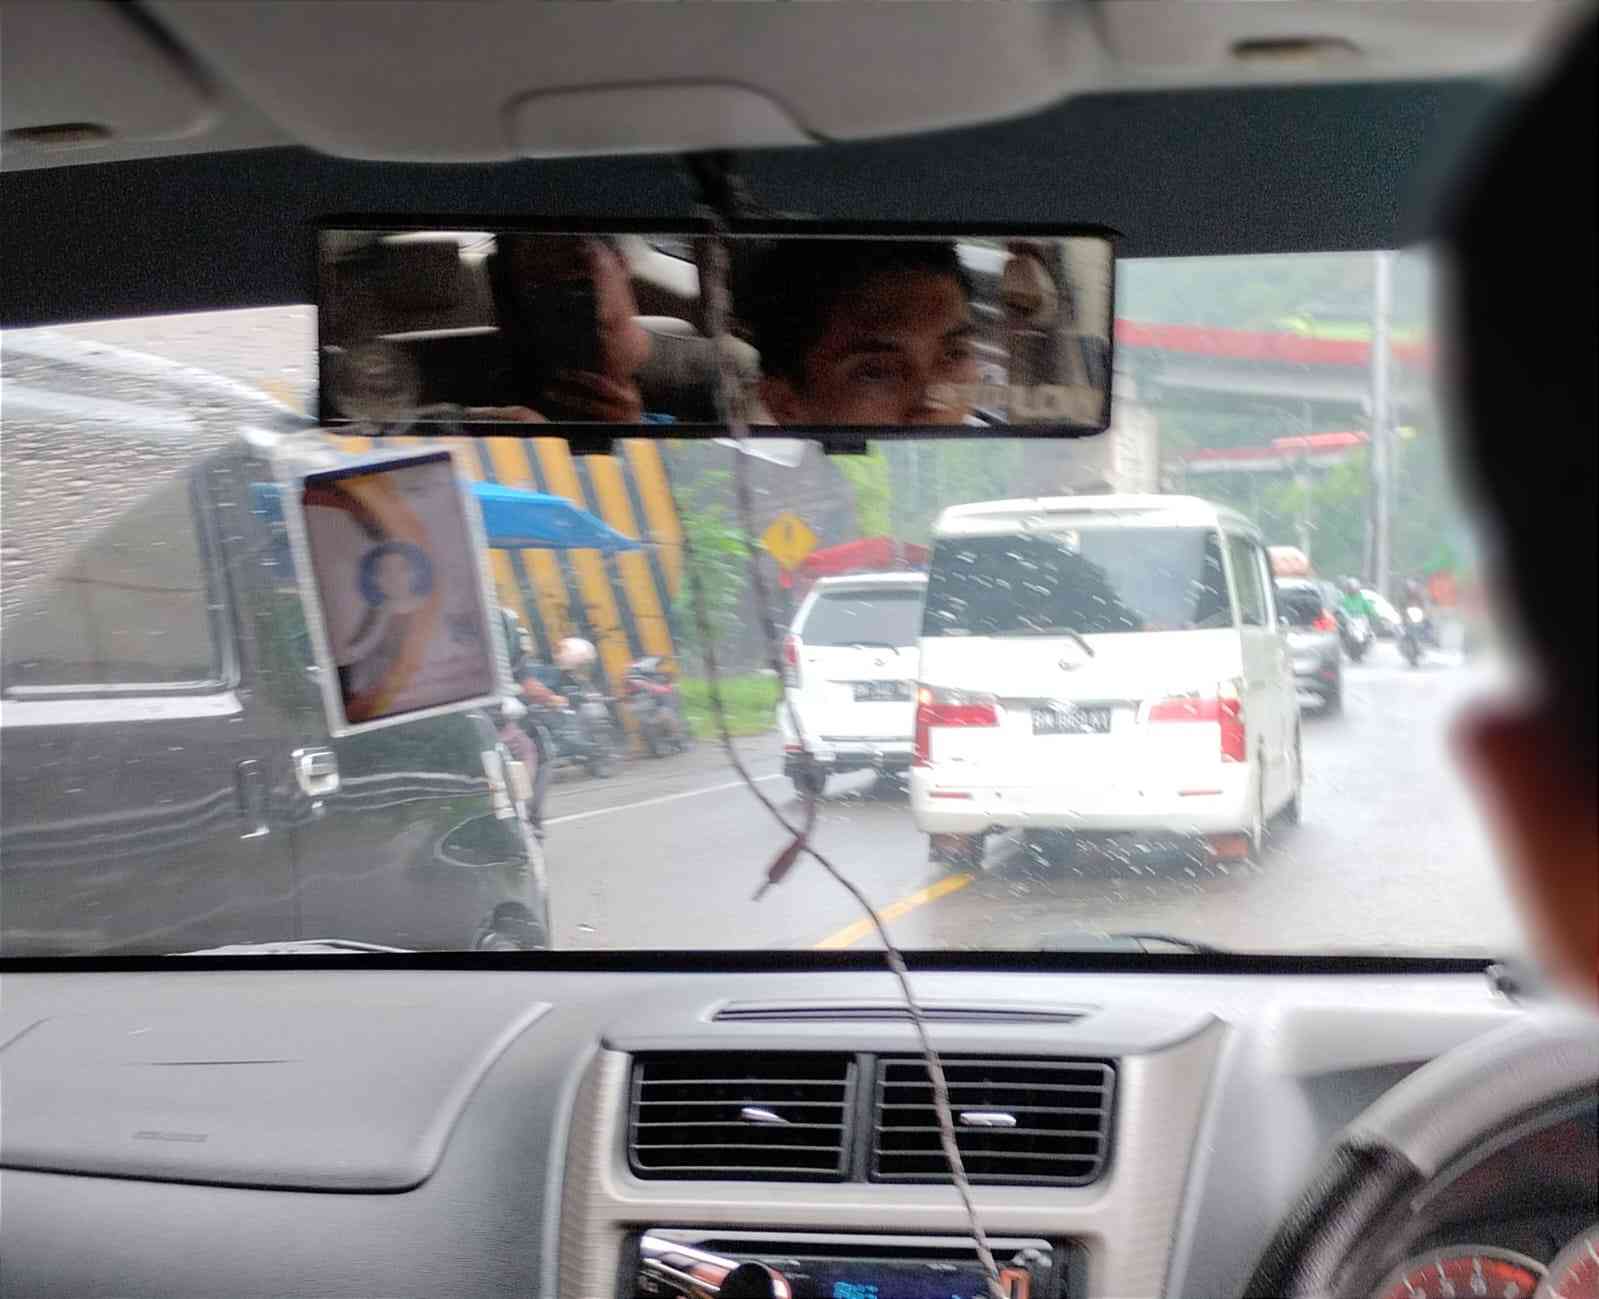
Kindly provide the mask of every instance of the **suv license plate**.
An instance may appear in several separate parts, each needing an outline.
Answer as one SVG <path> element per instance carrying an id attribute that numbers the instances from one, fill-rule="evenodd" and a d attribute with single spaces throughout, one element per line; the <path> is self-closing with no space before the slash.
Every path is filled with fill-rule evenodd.
<path id="1" fill-rule="evenodd" d="M 1034 735 L 1072 735 L 1109 733 L 1111 710 L 1106 707 L 1083 708 L 1070 705 L 1052 706 L 1045 705 L 1032 707 L 1032 722 Z"/>
<path id="2" fill-rule="evenodd" d="M 907 701 L 911 698 L 908 684 L 902 681 L 871 681 L 853 683 L 853 697 L 856 702 L 894 702 Z"/>

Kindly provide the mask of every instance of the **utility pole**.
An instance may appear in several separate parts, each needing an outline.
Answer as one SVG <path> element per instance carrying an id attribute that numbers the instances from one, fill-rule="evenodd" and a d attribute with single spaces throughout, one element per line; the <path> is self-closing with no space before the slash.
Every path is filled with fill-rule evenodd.
<path id="1" fill-rule="evenodd" d="M 1306 400 L 1301 405 L 1301 432 L 1302 442 L 1294 459 L 1294 479 L 1296 499 L 1297 529 L 1299 547 L 1308 560 L 1313 558 L 1311 539 L 1312 477 L 1309 469 L 1310 441 L 1312 430 L 1310 401 Z"/>
<path id="2" fill-rule="evenodd" d="M 1385 597 L 1391 597 L 1392 535 L 1392 492 L 1389 331 L 1392 293 L 1392 252 L 1375 252 L 1371 341 L 1371 363 L 1370 422 L 1369 426 L 1373 531 L 1373 585 Z"/>
<path id="3" fill-rule="evenodd" d="M 898 439 L 890 439 L 883 443 L 889 478 L 889 505 L 890 529 L 897 545 L 908 536 L 908 513 L 903 484 L 908 484 L 908 477 L 904 465 L 906 442 Z"/>

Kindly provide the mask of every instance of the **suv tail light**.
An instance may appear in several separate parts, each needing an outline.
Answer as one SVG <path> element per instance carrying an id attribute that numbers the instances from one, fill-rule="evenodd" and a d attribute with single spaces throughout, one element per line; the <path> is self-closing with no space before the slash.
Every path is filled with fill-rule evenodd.
<path id="1" fill-rule="evenodd" d="M 997 697 L 990 694 L 952 690 L 923 685 L 918 687 L 916 695 L 917 704 L 915 718 L 914 766 L 930 766 L 930 730 L 935 727 L 996 727 L 999 723 L 999 709 Z"/>
<path id="2" fill-rule="evenodd" d="M 783 641 L 784 685 L 788 688 L 797 688 L 801 685 L 800 678 L 799 651 L 800 643 L 799 638 L 793 634 L 788 634 Z"/>
<path id="3" fill-rule="evenodd" d="M 1197 695 L 1162 699 L 1151 705 L 1148 715 L 1149 723 L 1205 722 L 1218 724 L 1220 755 L 1223 761 L 1247 762 L 1247 743 L 1243 705 L 1238 682 L 1228 681 L 1220 684 L 1212 697 Z"/>
<path id="4" fill-rule="evenodd" d="M 1311 624 L 1313 630 L 1325 633 L 1329 633 L 1337 630 L 1337 624 L 1334 618 L 1324 610 L 1318 614 Z"/>

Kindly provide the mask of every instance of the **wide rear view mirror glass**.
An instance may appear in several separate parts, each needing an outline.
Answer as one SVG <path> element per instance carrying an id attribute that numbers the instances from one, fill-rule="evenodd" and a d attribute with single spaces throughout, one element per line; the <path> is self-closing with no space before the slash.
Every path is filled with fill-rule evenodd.
<path id="1" fill-rule="evenodd" d="M 322 418 L 326 423 L 491 425 L 576 424 L 687 436 L 724 434 L 730 402 L 756 436 L 859 437 L 865 428 L 927 436 L 1081 436 L 1107 427 L 1111 402 L 1114 249 L 1105 232 L 822 232 L 790 225 L 743 229 L 725 238 L 727 309 L 719 346 L 701 281 L 714 244 L 703 232 L 400 228 L 373 223 L 322 228 L 317 249 Z"/>

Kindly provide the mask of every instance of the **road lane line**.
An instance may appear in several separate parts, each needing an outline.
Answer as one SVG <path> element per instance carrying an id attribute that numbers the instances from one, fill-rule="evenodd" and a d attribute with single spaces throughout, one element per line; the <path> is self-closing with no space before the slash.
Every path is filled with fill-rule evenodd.
<path id="1" fill-rule="evenodd" d="M 711 793 L 746 788 L 744 780 L 737 780 L 715 785 L 620 805 L 615 805 L 548 819 L 545 824 L 551 827 L 613 813 L 625 812 L 660 805 Z M 753 777 L 754 782 L 759 783 L 782 778 L 781 772 Z"/>
<path id="2" fill-rule="evenodd" d="M 885 925 L 915 909 L 964 888 L 972 882 L 976 875 L 968 872 L 949 876 L 877 910 Z M 838 949 L 850 947 L 876 930 L 870 918 L 864 917 L 828 936 L 814 945 L 816 949 Z"/>

